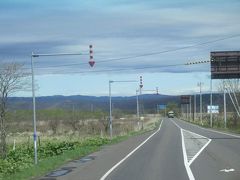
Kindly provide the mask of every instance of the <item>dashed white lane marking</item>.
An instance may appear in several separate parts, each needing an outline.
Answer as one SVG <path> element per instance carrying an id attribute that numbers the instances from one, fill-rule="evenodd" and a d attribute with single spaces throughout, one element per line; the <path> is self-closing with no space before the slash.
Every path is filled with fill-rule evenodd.
<path id="1" fill-rule="evenodd" d="M 120 161 L 116 164 L 103 175 L 100 179 L 100 180 L 104 180 L 108 177 L 111 172 L 112 172 L 121 164 L 128 158 L 136 151 L 142 146 L 151 138 L 158 132 L 160 131 L 162 124 L 164 120 L 162 120 L 160 125 L 157 131 L 156 131 L 152 134 L 144 141 L 132 151 L 128 154 Z"/>
<path id="2" fill-rule="evenodd" d="M 195 179 L 191 170 L 190 166 L 192 163 L 200 154 L 207 146 L 211 141 L 211 139 L 193 132 L 186 130 L 180 127 L 177 123 L 172 120 L 171 120 L 181 131 L 182 143 L 182 147 L 184 160 L 184 164 L 189 178 L 191 180 L 195 180 Z"/>

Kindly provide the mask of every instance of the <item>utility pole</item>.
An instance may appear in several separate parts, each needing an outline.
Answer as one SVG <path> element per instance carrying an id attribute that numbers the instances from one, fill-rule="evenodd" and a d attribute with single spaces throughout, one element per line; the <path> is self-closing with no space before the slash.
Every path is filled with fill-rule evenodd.
<path id="1" fill-rule="evenodd" d="M 142 76 L 140 76 L 140 82 L 139 86 L 140 96 L 141 98 L 143 85 L 142 79 Z M 140 109 L 142 115 L 143 113 L 143 104 L 140 103 Z M 144 121 L 143 123 L 144 119 L 142 119 L 141 122 L 141 128 L 143 131 L 143 125 Z M 142 100 L 142 102 L 143 102 L 143 101 Z M 141 120 L 141 117 L 140 118 Z"/>
<path id="2" fill-rule="evenodd" d="M 196 119 L 196 101 L 197 97 L 196 99 L 196 94 L 194 94 L 194 122 Z"/>
<path id="3" fill-rule="evenodd" d="M 210 81 L 210 127 L 212 128 L 213 127 L 212 116 L 212 78 Z"/>
<path id="4" fill-rule="evenodd" d="M 189 107 L 190 105 L 189 110 L 189 112 L 190 122 L 192 118 L 192 106 L 191 108 L 192 104 L 191 101 L 192 99 L 190 94 L 190 103 Z"/>
<path id="5" fill-rule="evenodd" d="M 31 64 L 32 80 L 32 94 L 33 110 L 33 126 L 34 130 L 33 134 L 34 144 L 34 163 L 36 164 L 38 163 L 37 150 L 37 136 L 36 121 L 36 107 L 35 103 L 36 105 L 35 100 L 35 81 L 34 76 L 35 78 L 34 69 L 34 63 L 33 59 L 34 55 L 32 51 L 31 60 Z"/>
<path id="6" fill-rule="evenodd" d="M 112 106 L 111 91 L 111 83 L 113 83 L 113 81 L 109 80 L 109 121 L 110 133 L 110 137 L 112 140 Z"/>
<path id="7" fill-rule="evenodd" d="M 225 83 L 224 86 L 224 127 L 226 128 L 227 117 L 226 112 L 226 94 Z"/>
<path id="8" fill-rule="evenodd" d="M 203 83 L 201 82 L 199 82 L 198 85 L 200 88 L 200 117 L 201 125 L 203 125 L 202 112 L 202 87 Z"/>
<path id="9" fill-rule="evenodd" d="M 139 98 L 138 94 L 139 90 L 136 90 L 136 94 L 137 106 L 137 119 L 138 129 L 139 127 L 140 116 L 139 111 Z"/>

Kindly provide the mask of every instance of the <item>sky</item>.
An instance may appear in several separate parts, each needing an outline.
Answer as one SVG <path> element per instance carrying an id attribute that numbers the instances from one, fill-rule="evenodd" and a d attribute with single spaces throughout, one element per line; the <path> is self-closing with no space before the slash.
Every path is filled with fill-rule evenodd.
<path id="1" fill-rule="evenodd" d="M 211 51 L 240 50 L 240 0 L 204 0 L 200 1 L 190 0 L 100 0 L 93 0 L 89 1 L 83 0 L 43 0 L 39 1 L 29 0 L 0 0 L 0 63 L 18 62 L 24 64 L 24 70 L 30 73 L 31 63 L 31 53 L 39 54 L 58 53 L 82 53 L 82 55 L 76 56 L 37 57 L 33 59 L 35 65 L 36 81 L 38 87 L 37 96 L 63 95 L 79 95 L 102 96 L 108 95 L 108 80 L 138 80 L 142 75 L 144 90 L 153 90 L 158 86 L 160 94 L 177 95 L 199 92 L 198 82 L 203 82 L 203 91 L 209 91 L 210 77 L 210 68 L 208 63 L 195 65 L 182 65 L 188 62 L 209 60 Z M 139 83 L 112 83 L 112 93 L 116 96 L 129 96 L 135 94 Z M 92 69 L 89 65 L 89 44 L 93 45 L 93 56 L 96 63 Z M 31 96 L 31 92 L 18 92 L 13 96 Z M 217 90 L 219 80 L 213 80 L 214 90 Z"/>

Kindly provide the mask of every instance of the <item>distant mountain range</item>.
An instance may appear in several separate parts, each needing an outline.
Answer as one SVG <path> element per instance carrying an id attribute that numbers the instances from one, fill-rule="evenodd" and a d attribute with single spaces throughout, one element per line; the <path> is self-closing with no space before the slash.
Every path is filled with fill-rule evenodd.
<path id="1" fill-rule="evenodd" d="M 107 96 L 98 97 L 94 96 L 89 96 L 76 95 L 72 96 L 52 96 L 36 97 L 36 105 L 37 109 L 48 109 L 57 108 L 72 109 L 72 108 L 84 110 L 92 110 L 96 109 L 109 110 L 109 97 Z M 156 109 L 157 104 L 167 104 L 170 102 L 174 102 L 180 106 L 180 96 L 160 95 L 144 94 L 139 97 L 140 103 L 144 104 L 144 109 L 152 110 Z M 112 103 L 114 108 L 123 110 L 128 111 L 136 111 L 136 96 L 131 96 L 129 97 L 112 97 Z M 9 109 L 13 110 L 22 109 L 32 109 L 32 97 L 10 97 L 8 105 Z M 223 98 L 222 94 L 213 94 L 213 105 L 219 105 L 221 111 L 223 104 Z M 203 110 L 206 111 L 207 107 L 210 103 L 210 94 L 203 94 Z M 233 109 L 229 98 L 227 97 L 228 108 Z M 199 109 L 199 95 L 197 95 L 197 100 L 196 104 Z M 192 105 L 194 98 L 192 96 Z"/>

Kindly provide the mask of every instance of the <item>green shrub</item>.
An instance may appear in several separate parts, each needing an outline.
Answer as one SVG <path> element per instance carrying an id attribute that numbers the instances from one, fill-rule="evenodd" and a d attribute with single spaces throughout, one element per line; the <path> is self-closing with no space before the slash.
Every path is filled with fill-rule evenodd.
<path id="1" fill-rule="evenodd" d="M 73 150 L 80 147 L 101 146 L 101 145 L 106 144 L 110 142 L 110 140 L 106 138 L 89 138 L 82 141 L 75 141 L 71 142 L 55 140 L 50 141 L 50 140 L 41 143 L 41 146 L 38 147 L 38 156 L 40 161 L 43 159 L 54 156 L 60 155 L 67 151 Z M 0 159 L 0 180 L 4 175 L 11 174 L 31 166 L 33 166 L 34 149 L 33 146 L 29 146 L 28 144 L 23 144 L 19 146 L 18 146 L 16 150 L 14 151 L 12 150 L 8 152 L 7 157 L 4 161 Z"/>

